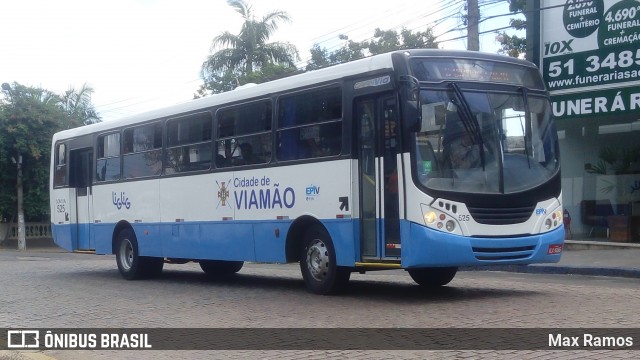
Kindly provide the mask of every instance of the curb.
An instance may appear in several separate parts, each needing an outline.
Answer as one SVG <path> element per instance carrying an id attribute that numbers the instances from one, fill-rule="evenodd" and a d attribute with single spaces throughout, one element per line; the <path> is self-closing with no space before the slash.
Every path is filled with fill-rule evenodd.
<path id="1" fill-rule="evenodd" d="M 602 241 L 580 240 L 565 240 L 564 245 L 565 250 L 600 250 L 623 249 L 631 249 L 640 250 L 640 243 L 621 243 Z"/>
<path id="2" fill-rule="evenodd" d="M 598 276 L 617 277 L 636 278 L 640 278 L 640 268 L 614 268 L 592 267 L 558 266 L 532 265 L 493 265 L 489 266 L 475 266 L 461 267 L 460 270 L 465 271 L 498 271 L 522 273 L 547 274 L 579 275 Z"/>

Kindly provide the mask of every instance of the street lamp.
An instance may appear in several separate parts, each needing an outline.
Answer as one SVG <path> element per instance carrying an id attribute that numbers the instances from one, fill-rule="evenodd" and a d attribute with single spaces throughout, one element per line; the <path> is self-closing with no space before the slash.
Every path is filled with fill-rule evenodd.
<path id="1" fill-rule="evenodd" d="M 23 192 L 22 169 L 22 155 L 18 153 L 17 159 L 14 157 L 12 157 L 12 161 L 17 167 L 17 179 L 16 183 L 17 193 L 18 222 L 18 250 L 26 250 L 25 227 L 25 223 L 23 207 Z M 7 83 L 2 83 L 1 88 L 9 94 L 11 101 L 13 107 L 15 107 L 11 86 Z"/>

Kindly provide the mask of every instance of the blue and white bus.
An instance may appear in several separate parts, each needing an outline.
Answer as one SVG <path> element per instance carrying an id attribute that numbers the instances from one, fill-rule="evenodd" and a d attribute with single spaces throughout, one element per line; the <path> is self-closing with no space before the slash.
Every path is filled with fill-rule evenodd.
<path id="1" fill-rule="evenodd" d="M 548 95 L 538 70 L 531 62 L 478 52 L 421 49 L 389 53 L 236 90 L 129 117 L 59 132 L 53 136 L 50 189 L 53 234 L 57 245 L 70 251 L 84 250 L 102 254 L 115 254 L 119 271 L 126 280 L 159 275 L 165 262 L 196 261 L 207 275 L 221 275 L 239 272 L 244 262 L 299 263 L 306 286 L 314 293 L 328 294 L 345 287 L 351 272 L 385 269 L 405 269 L 420 286 L 442 286 L 453 280 L 459 266 L 556 262 L 561 258 L 564 237 L 558 143 Z"/>

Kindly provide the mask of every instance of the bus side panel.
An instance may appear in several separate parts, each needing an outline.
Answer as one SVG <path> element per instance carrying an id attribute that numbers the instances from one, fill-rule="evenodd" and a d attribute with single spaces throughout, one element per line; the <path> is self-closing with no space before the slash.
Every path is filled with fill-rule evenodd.
<path id="1" fill-rule="evenodd" d="M 201 251 L 200 244 L 200 225 L 197 223 L 174 222 L 176 223 L 162 223 L 161 228 L 161 244 L 155 244 L 158 248 L 162 249 L 163 256 L 171 258 L 177 258 L 192 259 L 196 258 Z"/>
<path id="2" fill-rule="evenodd" d="M 62 188 L 52 190 L 50 194 L 51 212 L 52 234 L 56 245 L 68 251 L 73 251 L 78 249 L 78 241 L 77 226 L 71 222 L 72 218 L 75 220 L 76 213 L 75 206 L 75 189 Z M 74 202 L 71 201 L 73 195 Z"/>
<path id="3" fill-rule="evenodd" d="M 255 253 L 253 243 L 253 231 L 252 224 L 244 222 L 224 222 L 206 223 L 200 225 L 200 244 L 195 248 L 200 250 L 195 252 L 191 258 L 200 259 L 233 260 L 253 261 L 255 258 Z M 173 253 L 171 250 L 166 253 Z"/>
<path id="4" fill-rule="evenodd" d="M 230 222 L 202 222 L 180 223 L 164 223 L 158 227 L 159 237 L 150 236 L 145 244 L 148 248 L 140 252 L 147 251 L 146 256 L 163 256 L 168 258 L 191 259 L 234 260 L 255 261 L 255 256 L 252 224 L 245 222 Z M 148 225 L 142 225 L 141 228 L 149 229 Z M 157 253 L 161 249 L 163 253 Z"/>
<path id="5" fill-rule="evenodd" d="M 93 198 L 94 224 L 92 228 L 94 234 L 96 253 L 105 254 L 112 254 L 112 240 L 119 235 L 114 233 L 115 227 L 119 222 L 124 221 L 133 227 L 138 242 L 140 255 L 145 256 L 162 256 L 162 249 L 160 245 L 159 208 L 158 200 L 159 182 L 157 178 L 147 180 L 133 181 L 121 183 L 108 183 L 93 186 Z"/>
<path id="6" fill-rule="evenodd" d="M 114 233 L 115 224 L 111 223 L 99 223 L 92 226 L 92 233 L 94 234 L 95 242 L 95 248 L 96 254 L 113 254 L 112 245 L 112 241 Z"/>
<path id="7" fill-rule="evenodd" d="M 215 191 L 211 196 L 212 200 L 210 206 L 214 212 L 213 218 L 221 218 L 226 215 L 224 208 L 233 209 L 233 218 L 230 222 L 252 224 L 255 247 L 255 259 L 266 262 L 284 262 L 286 254 L 285 249 L 286 238 L 291 224 L 303 215 L 321 221 L 328 230 L 336 248 L 339 265 L 353 266 L 355 257 L 351 214 L 354 204 L 351 198 L 351 180 L 350 176 L 351 160 L 342 159 L 333 161 L 300 164 L 283 167 L 234 171 L 233 176 L 226 173 L 215 173 L 209 183 Z M 275 229 L 279 227 L 280 236 L 276 236 Z"/>
<path id="8" fill-rule="evenodd" d="M 548 254 L 549 245 L 556 244 L 562 244 L 564 237 L 564 228 L 560 227 L 547 233 L 520 237 L 500 238 L 467 237 L 436 231 L 415 223 L 411 223 L 402 225 L 403 233 L 403 251 L 402 268 L 421 267 L 490 265 L 505 264 L 512 264 L 551 263 L 560 261 L 560 254 Z M 485 252 L 481 249 L 492 249 L 493 252 Z M 528 251 L 521 250 L 529 247 L 534 250 Z"/>
<path id="9" fill-rule="evenodd" d="M 285 251 L 286 243 L 286 234 L 288 233 L 291 223 L 290 221 L 263 221 L 255 224 L 253 227 L 255 242 L 255 259 L 259 262 L 268 262 L 285 263 L 286 261 Z"/>
<path id="10" fill-rule="evenodd" d="M 355 221 L 351 219 L 329 219 L 322 222 L 327 229 L 332 239 L 336 255 L 336 261 L 338 266 L 342 266 L 353 267 L 359 253 L 359 248 L 356 249 L 359 243 L 355 241 L 354 226 Z"/>
<path id="11" fill-rule="evenodd" d="M 52 234 L 56 245 L 68 251 L 73 251 L 78 249 L 77 236 L 77 226 L 73 226 L 68 224 L 52 224 Z"/>
<path id="12" fill-rule="evenodd" d="M 163 257 L 161 238 L 161 226 L 156 223 L 134 223 L 132 226 L 137 238 L 139 254 L 143 256 Z"/>
<path id="13" fill-rule="evenodd" d="M 266 221 L 268 222 L 259 222 L 254 225 L 255 251 L 255 260 L 261 262 L 271 262 L 282 263 L 286 262 L 285 250 L 286 244 L 286 235 L 290 229 L 291 222 Z M 354 221 L 351 219 L 329 219 L 322 222 L 332 239 L 336 252 L 337 264 L 340 266 L 353 266 L 356 259 L 356 255 L 359 250 L 355 248 L 354 235 Z"/>

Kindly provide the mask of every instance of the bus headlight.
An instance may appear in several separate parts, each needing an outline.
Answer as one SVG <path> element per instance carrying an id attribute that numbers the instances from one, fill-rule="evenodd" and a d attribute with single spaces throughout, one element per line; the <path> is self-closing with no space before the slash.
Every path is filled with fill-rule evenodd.
<path id="1" fill-rule="evenodd" d="M 562 209 L 559 209 L 554 211 L 545 218 L 541 231 L 548 231 L 556 228 L 563 224 L 563 214 Z"/>
<path id="2" fill-rule="evenodd" d="M 429 228 L 441 231 L 447 233 L 461 235 L 464 227 L 459 223 L 453 215 L 445 212 L 437 208 L 433 208 L 427 204 L 422 204 L 422 217 L 425 225 Z M 454 212 L 454 214 L 459 215 L 455 206 L 449 206 L 448 210 Z M 445 206 L 441 205 L 439 206 L 445 208 Z"/>
<path id="3" fill-rule="evenodd" d="M 429 212 L 428 212 L 424 215 L 424 219 L 427 224 L 431 224 L 435 221 L 437 216 L 436 216 L 435 212 L 431 211 Z"/>
<path id="4" fill-rule="evenodd" d="M 563 222 L 563 214 L 562 210 L 557 210 L 555 213 L 555 219 L 553 219 L 558 221 L 559 224 L 562 220 Z"/>

